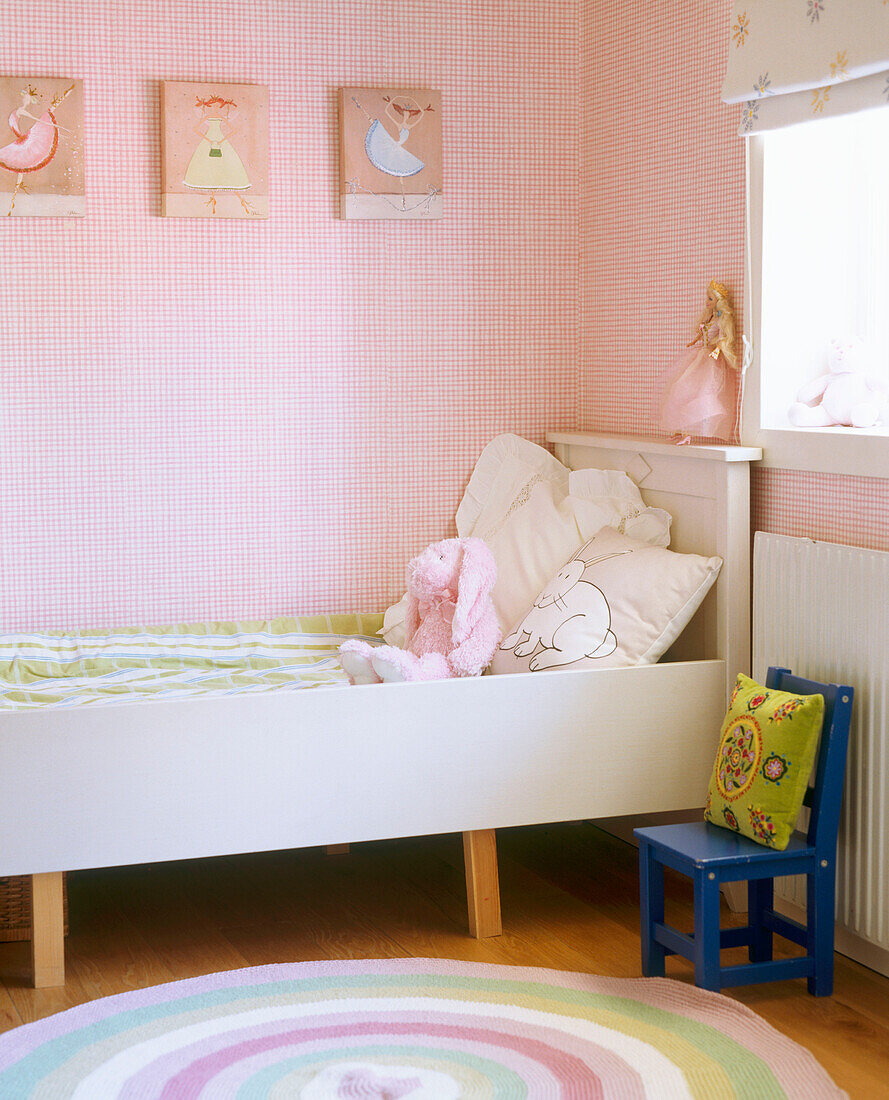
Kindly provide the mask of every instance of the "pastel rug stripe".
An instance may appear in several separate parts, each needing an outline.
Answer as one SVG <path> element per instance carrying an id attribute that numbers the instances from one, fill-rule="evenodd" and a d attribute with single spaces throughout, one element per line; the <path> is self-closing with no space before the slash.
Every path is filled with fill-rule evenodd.
<path id="1" fill-rule="evenodd" d="M 314 1002 L 303 1006 L 284 1006 L 207 1020 L 201 1024 L 160 1034 L 136 1046 L 123 1046 L 116 1057 L 105 1044 L 95 1060 L 100 1064 L 93 1074 L 81 1060 L 75 1076 L 82 1081 L 75 1095 L 80 1100 L 96 1095 L 145 1096 L 144 1092 L 131 1075 L 136 1072 L 142 1079 L 142 1066 L 170 1051 L 165 1069 L 175 1064 L 176 1049 L 188 1060 L 210 1038 L 221 1034 L 223 1043 L 244 1033 L 248 1023 L 280 1022 L 283 1015 L 296 1016 L 322 1008 L 341 1017 L 341 1006 L 358 1007 L 365 1015 L 391 1015 L 383 1002 L 350 1000 L 321 1006 Z M 620 1072 L 624 1059 L 649 1067 L 651 1079 L 666 1089 L 666 1080 L 675 1074 L 676 1096 L 684 1097 L 688 1095 L 681 1083 L 681 1074 L 654 1052 L 588 1022 L 576 1021 L 572 1026 L 584 1038 L 582 1043 L 573 1044 L 566 1031 L 546 1032 L 546 1037 L 563 1047 L 575 1045 L 579 1056 L 598 1034 L 597 1058 L 613 1076 Z M 435 1014 L 422 1011 L 428 1002 L 417 998 L 406 1007 L 417 1007 L 416 1017 L 426 1022 L 443 1015 L 443 1008 L 462 1021 L 460 1030 L 465 1040 L 472 1035 L 467 1023 L 476 1021 L 466 1013 L 469 1006 L 484 1012 L 502 1029 L 521 1037 L 536 1018 L 550 1023 L 552 1017 L 521 1008 L 504 1005 L 467 1005 L 463 1002 L 436 1002 L 438 1010 Z M 66 1066 L 53 1081 L 48 1077 L 43 1083 L 48 1097 L 58 1095 L 58 1089 L 70 1075 Z M 621 1057 L 609 1058 L 608 1047 L 616 1044 Z M 628 1096 L 645 1096 L 644 1088 L 630 1089 Z M 517 1026 L 507 1017 L 517 1015 L 523 1026 Z M 303 1016 L 303 1025 L 307 1025 L 313 1018 Z M 35 1099 L 44 1092 L 39 1087 Z"/>
<path id="2" fill-rule="evenodd" d="M 224 1088 L 224 1078 L 218 1078 L 221 1095 L 231 1096 L 236 1100 L 262 1100 L 273 1095 L 287 1078 L 304 1082 L 316 1076 L 328 1067 L 386 1056 L 381 1066 L 396 1064 L 400 1067 L 414 1066 L 421 1070 L 432 1069 L 462 1084 L 457 1096 L 489 1096 L 496 1100 L 509 1100 L 531 1096 L 560 1096 L 557 1083 L 536 1064 L 529 1076 L 522 1077 L 493 1058 L 485 1058 L 467 1051 L 450 1051 L 446 1048 L 411 1043 L 403 1046 L 393 1043 L 340 1047 L 338 1055 L 307 1054 L 281 1058 L 263 1067 L 241 1085 L 237 1092 Z"/>
<path id="3" fill-rule="evenodd" d="M 229 1017 L 208 1020 L 164 1034 L 132 1047 L 126 1047 L 116 1055 L 102 1061 L 97 1070 L 84 1078 L 74 1100 L 91 1100 L 91 1096 L 116 1096 L 130 1075 L 155 1058 L 180 1046 L 187 1046 L 219 1031 L 264 1024 L 285 1019 L 310 1019 L 315 1015 L 336 1015 L 344 1008 L 374 1017 L 374 1026 L 380 1026 L 387 1007 L 382 1001 L 352 998 L 344 1003 L 338 999 L 324 1004 L 280 1005 L 239 1014 L 234 1021 Z M 690 1096 L 682 1072 L 656 1049 L 631 1037 L 603 1028 L 591 1021 L 572 1017 L 559 1017 L 514 1005 L 473 1003 L 468 1014 L 466 1002 L 448 1002 L 438 998 L 435 1003 L 436 1013 L 448 1012 L 462 1020 L 469 1016 L 499 1022 L 505 1035 L 512 1030 L 506 1026 L 510 1020 L 530 1027 L 558 1024 L 559 1032 L 613 1052 L 622 1060 L 630 1063 L 648 1086 L 656 1083 L 664 1100 L 685 1100 Z M 397 1011 L 413 1010 L 419 1013 L 428 1012 L 429 1002 L 424 998 L 403 998 L 397 1002 Z M 430 1029 L 435 1026 L 429 1022 L 422 1024 Z"/>
<path id="4" fill-rule="evenodd" d="M 283 1098 L 285 1084 L 304 1083 L 306 1100 L 329 1095 L 380 1096 L 378 1086 L 422 1100 L 434 1080 L 449 1089 L 474 1058 L 518 1077 L 529 1097 L 552 1095 L 555 1071 L 558 1096 L 590 1096 L 589 1081 L 595 1081 L 602 1100 L 680 1099 L 833 1100 L 844 1096 L 810 1054 L 734 1000 L 666 979 L 616 979 L 547 970 L 436 960 L 403 959 L 283 964 L 212 975 L 102 999 L 0 1036 L 0 1097 L 4 1100 L 134 1100 L 159 1095 L 173 1081 L 194 1084 L 198 1091 L 168 1093 L 172 1097 L 232 1096 L 249 1086 Z"/>
<path id="5" fill-rule="evenodd" d="M 746 1079 L 750 1088 L 763 1087 L 757 1081 L 761 1066 L 768 1068 L 777 1083 L 778 1095 L 794 1096 L 799 1094 L 799 1081 L 824 1077 L 824 1072 L 811 1052 L 798 1044 L 790 1043 L 766 1021 L 746 1006 L 723 995 L 699 989 L 667 979 L 631 979 L 636 1005 L 651 1007 L 663 1013 L 690 1037 L 694 1034 L 705 1044 L 709 1035 L 720 1033 L 728 1040 L 724 1055 L 736 1088 Z M 689 1023 L 700 1023 L 705 1030 L 695 1033 L 688 1030 Z M 842 1090 L 826 1094 L 843 1096 Z M 695 994 L 694 1001 L 686 996 L 689 992 Z M 601 979 L 613 985 L 613 979 Z M 751 1055 L 758 1059 L 758 1064 L 751 1059 Z"/>
<path id="6" fill-rule="evenodd" d="M 120 1094 L 120 1100 L 138 1100 L 146 1094 L 146 1085 L 155 1075 L 162 1081 L 179 1072 L 196 1060 L 214 1054 L 228 1041 L 235 1042 L 235 1036 L 233 1032 L 230 1036 L 218 1035 L 177 1049 L 154 1060 L 129 1081 Z M 497 1061 L 521 1079 L 545 1075 L 551 1092 L 555 1091 L 555 1078 L 546 1069 L 535 1063 L 521 1047 L 519 1042 L 510 1048 L 501 1044 L 497 1048 Z M 536 1028 L 531 1033 L 526 1026 L 511 1026 L 509 1021 L 496 1019 L 497 1027 L 517 1037 L 530 1034 L 579 1057 L 584 1057 L 588 1052 L 588 1045 L 557 1030 Z M 485 1059 L 489 1053 L 489 1046 L 475 1038 L 468 1038 L 470 1026 L 481 1023 L 467 1016 L 460 1018 L 463 1030 L 459 1045 L 449 1049 L 439 1040 L 438 1047 L 443 1057 L 450 1060 L 460 1056 L 460 1050 Z M 644 1090 L 635 1072 L 628 1074 L 622 1060 L 603 1049 L 598 1050 L 597 1064 L 604 1076 L 633 1077 L 636 1086 L 627 1092 L 627 1100 L 642 1100 Z M 453 1022 L 446 1014 L 425 1012 L 413 1014 L 395 1014 L 387 1012 L 384 1017 L 385 1022 L 424 1026 L 432 1022 Z M 322 1059 L 330 1057 L 330 1043 L 316 1041 L 312 1042 L 302 1041 L 299 1047 L 307 1052 L 306 1057 Z M 341 1027 L 352 1027 L 367 1020 L 367 1014 L 346 1012 L 335 1014 L 335 1023 Z M 271 1033 L 269 1028 L 238 1029 L 236 1034 L 238 1041 L 254 1038 Z M 329 1017 L 308 1017 L 301 1021 L 304 1028 L 317 1027 L 331 1022 Z M 250 1072 L 247 1067 L 234 1073 L 223 1070 L 222 1074 L 233 1080 Z M 252 1054 L 243 1061 L 253 1063 L 270 1060 Z M 364 1042 L 368 1043 L 372 1037 L 365 1036 Z"/>
<path id="7" fill-rule="evenodd" d="M 486 1100 L 522 1100 L 529 1095 L 529 1085 L 540 1096 L 558 1096 L 557 1086 L 553 1078 L 536 1065 L 528 1076 L 522 1076 L 494 1060 L 477 1056 L 469 1051 L 447 1052 L 414 1044 L 403 1046 L 387 1043 L 321 1052 L 277 1060 L 267 1059 L 264 1066 L 257 1060 L 250 1061 L 250 1075 L 235 1087 L 228 1087 L 235 1079 L 222 1074 L 213 1082 L 221 1095 L 232 1096 L 234 1100 L 272 1100 L 276 1095 L 299 1096 L 298 1089 L 327 1068 L 355 1061 L 379 1065 L 381 1074 L 395 1059 L 399 1066 L 412 1066 L 421 1071 L 445 1071 L 460 1087 L 459 1095 Z"/>
<path id="8" fill-rule="evenodd" d="M 275 998 L 286 1004 L 299 997 L 317 999 L 328 996 L 330 979 L 313 978 L 305 981 L 275 982 L 265 985 L 245 985 L 236 990 L 222 989 L 133 1008 L 112 1019 L 106 1015 L 77 1031 L 72 1030 L 53 1041 L 48 1038 L 36 1053 L 39 1064 L 32 1069 L 35 1079 L 49 1072 L 52 1057 L 64 1062 L 99 1039 L 109 1050 L 111 1037 L 132 1030 L 132 1035 L 120 1037 L 121 1045 L 138 1042 L 137 1030 L 159 1020 L 177 1016 L 177 1027 L 185 1024 L 184 1015 L 189 1012 L 215 1016 L 222 1011 L 238 1011 L 234 1004 L 227 1008 L 228 997 L 263 1003 Z M 541 998 L 546 1011 L 563 1011 L 565 1003 L 589 1007 L 595 1002 L 596 993 L 563 993 L 553 987 L 488 979 L 474 979 L 469 975 L 461 977 L 443 976 L 431 980 L 429 975 L 420 973 L 401 976 L 371 975 L 346 975 L 337 982 L 345 990 L 401 999 L 422 990 L 444 987 L 449 999 L 455 995 L 498 1002 L 514 999 L 525 1003 Z M 70 1010 L 56 1017 L 60 1022 L 71 1023 L 89 1013 L 90 1004 Z M 135 992 L 106 999 L 117 1001 L 120 1007 L 137 1002 L 141 993 Z M 193 987 L 194 979 L 164 987 L 175 993 L 182 987 Z M 28 1067 L 24 1064 L 19 1067 L 19 1075 L 27 1073 Z M 43 1021 L 28 1027 L 39 1029 Z M 583 1016 L 579 1008 L 575 1015 Z"/>
<path id="9" fill-rule="evenodd" d="M 766 1063 L 755 1057 L 729 1037 L 702 1024 L 628 999 L 596 995 L 578 1009 L 585 1017 L 630 1037 L 637 1038 L 657 1048 L 672 1062 L 681 1064 L 691 1094 L 698 1100 L 734 1100 L 737 1086 L 762 1100 L 783 1100 L 785 1092 Z"/>
<path id="10" fill-rule="evenodd" d="M 192 1065 L 223 1050 L 221 1043 L 212 1047 L 205 1042 L 178 1049 L 145 1064 L 142 1069 L 128 1080 L 126 1089 L 120 1092 L 119 1100 L 138 1100 L 151 1092 L 155 1080 L 165 1081 L 185 1071 Z M 278 1062 L 279 1046 L 269 1044 L 265 1050 L 242 1052 L 238 1062 L 217 1070 L 216 1078 L 236 1082 L 238 1087 L 258 1068 Z M 448 1049 L 439 1039 L 432 1046 L 429 1034 L 423 1033 L 421 1037 L 426 1046 L 422 1048 L 429 1056 L 435 1055 L 450 1062 L 463 1060 L 466 1065 L 487 1062 L 490 1048 L 487 1044 L 464 1040 Z M 552 1087 L 555 1079 L 546 1069 L 539 1066 L 521 1049 L 513 1051 L 501 1046 L 497 1048 L 497 1064 L 511 1081 L 543 1076 Z M 324 1021 L 312 1019 L 302 1021 L 303 1031 L 294 1045 L 301 1053 L 300 1057 L 304 1063 L 328 1061 L 343 1049 L 342 1043 L 332 1042 L 330 1034 L 326 1040 L 308 1038 L 308 1029 L 314 1029 L 316 1033 Z M 353 1048 L 352 1055 L 365 1057 L 369 1051 L 383 1052 L 393 1046 L 391 1040 L 369 1031 L 362 1039 L 362 1046 Z M 231 1043 L 252 1041 L 262 1037 L 255 1028 L 221 1037 Z M 348 1022 L 343 1024 L 344 1017 L 337 1016 L 337 1022 L 346 1027 L 353 1027 L 359 1022 L 365 1022 L 365 1017 L 349 1014 Z"/>
<path id="11" fill-rule="evenodd" d="M 692 1080 L 699 1080 L 701 1087 L 692 1089 L 690 1094 L 708 1097 L 712 1100 L 719 1100 L 720 1096 L 732 1094 L 730 1089 L 726 1092 L 726 1082 L 720 1079 L 720 1075 L 714 1072 L 713 1068 L 705 1065 L 703 1067 L 692 1058 L 691 1065 L 685 1067 L 685 1075 Z M 757 1095 L 764 1097 L 772 1094 L 771 1090 L 762 1087 L 764 1082 L 760 1080 Z M 107 1059 L 110 1053 L 108 1044 L 104 1044 L 101 1056 L 103 1060 Z M 136 1048 L 128 1048 L 127 1063 L 131 1064 Z M 213 1027 L 231 1027 L 231 1022 L 223 1024 L 216 1020 Z M 111 1086 L 104 1083 L 102 1091 L 108 1091 Z M 83 1095 L 89 1096 L 89 1089 L 95 1086 L 89 1085 Z M 149 1043 L 146 1049 L 155 1050 L 156 1046 Z M 669 1069 L 665 1070 L 662 1065 L 660 1072 L 669 1074 Z M 105 1060 L 105 1071 L 109 1070 L 109 1064 Z M 181 1039 L 182 1033 L 181 1028 L 176 1034 Z M 685 1059 L 689 1060 L 689 1052 L 685 1051 Z M 595 1011 L 591 1011 L 592 1016 L 600 1016 Z M 128 1040 L 132 1042 L 134 1036 L 130 1035 Z M 527 1002 L 527 997 L 523 995 L 522 1000 Z M 49 1089 L 47 1094 L 51 1095 L 53 1090 Z M 580 1014 L 572 1011 L 572 1015 Z M 527 987 L 523 993 L 527 994 Z M 618 1027 L 617 1031 L 624 1029 Z M 552 1007 L 547 1004 L 547 1008 Z M 637 1059 L 641 1056 L 637 1054 Z"/>
<path id="12" fill-rule="evenodd" d="M 706 1065 L 702 1066 L 692 1058 L 691 1064 L 685 1066 L 685 1075 L 694 1081 L 700 1080 L 701 1088 L 692 1088 L 692 1095 L 697 1095 L 708 1097 L 712 1100 L 717 1100 L 724 1095 L 731 1095 L 730 1091 L 726 1094 L 725 1087 L 726 1082 L 721 1079 L 718 1073 L 714 1075 L 714 1070 Z M 755 1075 L 760 1078 L 757 1095 L 764 1098 L 773 1093 L 762 1080 L 762 1073 Z M 105 1044 L 101 1055 L 104 1060 L 110 1053 L 109 1044 Z M 524 986 L 522 990 L 522 995 L 521 999 L 527 1003 L 528 986 Z M 591 1004 L 589 1004 L 590 1015 L 595 1016 L 600 1015 L 594 1011 Z M 129 1051 L 128 1059 L 132 1058 L 133 1050 Z M 132 1043 L 134 1036 L 130 1035 L 128 1041 Z M 571 1015 L 581 1015 L 576 1011 L 572 1011 Z M 687 1061 L 690 1056 L 686 1050 L 685 1055 Z M 48 1090 L 48 1095 L 52 1095 L 52 1090 Z M 550 1005 L 546 1005 L 548 1009 L 552 1010 Z M 650 1040 L 650 1035 L 645 1037 Z M 662 1067 L 660 1072 L 665 1072 Z M 534 992 L 538 992 L 536 986 Z M 110 1086 L 104 1086 L 106 1090 Z M 231 1026 L 228 1024 L 220 1026 Z"/>
<path id="13" fill-rule="evenodd" d="M 300 1029 L 264 1040 L 254 1040 L 226 1051 L 223 1057 L 203 1059 L 169 1080 L 158 1100 L 199 1100 L 203 1090 L 223 1067 L 245 1055 L 300 1041 L 303 1037 L 309 1039 L 345 1040 L 364 1035 L 392 1037 L 416 1036 L 420 1037 L 464 1039 L 463 1029 L 454 1025 L 399 1025 L 374 1022 L 345 1028 L 335 1026 L 318 1029 Z M 597 1075 L 584 1061 L 532 1039 L 524 1038 L 523 1049 L 548 1069 L 557 1079 L 560 1091 L 556 1094 L 566 1100 L 603 1100 L 603 1091 Z M 490 1046 L 511 1045 L 507 1036 L 476 1031 L 471 1034 L 478 1041 L 487 1042 Z M 104 1094 L 93 1092 L 93 1096 Z"/>

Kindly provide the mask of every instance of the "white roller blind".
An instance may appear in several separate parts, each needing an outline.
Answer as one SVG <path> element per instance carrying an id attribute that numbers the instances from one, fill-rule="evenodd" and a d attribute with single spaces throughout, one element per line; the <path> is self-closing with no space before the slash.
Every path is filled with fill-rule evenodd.
<path id="1" fill-rule="evenodd" d="M 889 2 L 885 0 L 735 0 L 731 18 L 727 68 L 723 91 L 724 101 L 743 103 L 740 133 L 745 134 L 833 115 L 844 114 L 889 104 Z"/>

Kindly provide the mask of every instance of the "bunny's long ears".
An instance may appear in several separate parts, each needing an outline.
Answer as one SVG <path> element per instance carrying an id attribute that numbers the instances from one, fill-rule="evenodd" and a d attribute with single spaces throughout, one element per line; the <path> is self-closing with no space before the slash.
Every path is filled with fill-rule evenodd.
<path id="1" fill-rule="evenodd" d="M 617 557 L 635 552 L 632 549 L 619 552 L 614 552 L 588 561 L 580 557 L 576 554 L 571 560 L 578 560 L 583 561 L 585 568 Z"/>
<path id="2" fill-rule="evenodd" d="M 463 539 L 462 558 L 459 575 L 457 601 L 452 626 L 452 636 L 454 643 L 458 645 L 465 641 L 480 615 L 482 602 L 492 589 L 496 580 L 496 562 L 491 551 L 483 540 L 476 538 Z"/>

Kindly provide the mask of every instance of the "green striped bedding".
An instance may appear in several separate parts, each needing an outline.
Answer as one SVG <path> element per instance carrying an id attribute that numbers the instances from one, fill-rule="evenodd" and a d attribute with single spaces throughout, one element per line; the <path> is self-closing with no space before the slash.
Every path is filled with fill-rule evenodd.
<path id="1" fill-rule="evenodd" d="M 135 701 L 147 698 L 168 700 L 218 694 L 229 695 L 344 685 L 348 682 L 336 659 L 336 649 L 343 639 L 358 636 L 375 643 L 383 620 L 380 614 L 322 615 L 244 622 L 222 622 L 68 632 L 44 631 L 0 635 L 0 709 L 27 709 L 39 707 L 66 707 Z"/>

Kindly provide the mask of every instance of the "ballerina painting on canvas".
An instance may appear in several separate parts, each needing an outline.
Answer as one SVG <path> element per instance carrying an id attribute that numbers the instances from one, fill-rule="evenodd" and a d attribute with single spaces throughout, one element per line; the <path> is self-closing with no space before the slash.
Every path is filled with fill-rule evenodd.
<path id="1" fill-rule="evenodd" d="M 85 212 L 82 159 L 82 99 L 80 81 L 26 80 L 1 78 L 0 93 L 5 100 L 19 100 L 7 118 L 9 137 L 0 139 L 0 168 L 10 173 L 5 216 L 82 216 Z M 60 107 L 65 104 L 65 126 L 60 121 Z"/>
<path id="2" fill-rule="evenodd" d="M 162 86 L 163 145 L 163 215 L 214 218 L 266 218 L 268 214 L 268 90 L 265 86 L 220 84 L 212 85 L 166 82 Z"/>
<path id="3" fill-rule="evenodd" d="M 244 195 L 253 185 L 243 163 L 231 140 L 237 131 L 230 123 L 232 112 L 237 112 L 237 104 L 231 99 L 225 99 L 218 94 L 204 99 L 197 95 L 195 106 L 202 113 L 200 122 L 194 129 L 200 140 L 189 162 L 183 181 L 186 186 L 207 195 L 207 204 L 212 214 L 216 214 L 217 196 L 220 192 L 236 192 L 242 208 L 247 215 L 254 216 L 257 210 Z"/>
<path id="4" fill-rule="evenodd" d="M 362 88 L 340 89 L 341 158 L 341 196 L 342 216 L 347 219 L 433 219 L 442 217 L 442 158 L 440 94 L 424 89 L 388 90 Z"/>
<path id="5" fill-rule="evenodd" d="M 424 110 L 412 96 L 384 96 L 383 100 L 386 104 L 385 114 L 391 120 L 397 131 L 397 137 L 392 137 L 379 118 L 373 118 L 364 111 L 357 97 L 352 100 L 364 114 L 369 123 L 365 139 L 365 150 L 372 165 L 384 173 L 403 179 L 418 174 L 425 166 L 425 162 L 404 146 L 413 127 L 420 123 L 426 111 L 433 109 L 431 104 Z"/>

